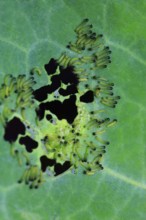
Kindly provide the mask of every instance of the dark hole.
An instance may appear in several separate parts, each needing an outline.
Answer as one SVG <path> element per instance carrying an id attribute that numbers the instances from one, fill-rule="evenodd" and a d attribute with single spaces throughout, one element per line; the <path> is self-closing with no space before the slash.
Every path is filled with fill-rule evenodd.
<path id="1" fill-rule="evenodd" d="M 50 103 L 49 110 L 57 116 L 59 120 L 64 119 L 66 119 L 70 124 L 73 123 L 73 122 L 77 115 L 77 107 L 75 103 L 76 101 L 76 97 L 77 96 L 73 95 L 68 98 L 70 99 L 65 99 L 62 104 L 60 101 L 54 101 Z"/>
<path id="2" fill-rule="evenodd" d="M 66 119 L 70 124 L 73 123 L 73 122 L 77 115 L 77 107 L 75 101 L 76 103 L 76 97 L 75 95 L 71 95 L 68 99 L 66 99 L 62 102 L 61 102 L 58 100 L 53 101 L 40 104 L 38 109 L 37 112 L 38 117 L 42 119 L 44 116 L 45 109 L 46 110 L 50 110 L 51 112 L 52 113 L 56 115 L 59 120 Z"/>
<path id="3" fill-rule="evenodd" d="M 51 77 L 52 84 L 51 85 L 47 85 L 40 88 L 34 91 L 33 94 L 35 99 L 41 102 L 42 101 L 46 100 L 48 96 L 48 94 L 50 94 L 56 90 L 61 86 L 60 77 L 59 75 L 55 75 Z"/>
<path id="4" fill-rule="evenodd" d="M 60 88 L 59 91 L 60 95 L 65 96 L 66 96 L 77 93 L 78 91 L 76 85 L 72 84 L 68 86 L 67 89 Z"/>
<path id="5" fill-rule="evenodd" d="M 94 95 L 93 91 L 90 90 L 88 91 L 83 95 L 80 97 L 80 101 L 82 102 L 89 103 L 94 101 Z"/>
<path id="6" fill-rule="evenodd" d="M 25 145 L 27 151 L 31 153 L 33 150 L 34 148 L 35 150 L 38 146 L 38 142 L 37 142 L 30 137 L 28 136 L 24 136 L 26 137 L 22 137 L 19 139 L 19 143 L 23 145 Z"/>
<path id="7" fill-rule="evenodd" d="M 56 164 L 56 160 L 54 159 L 50 159 L 44 155 L 40 157 L 41 165 L 41 169 L 44 173 L 45 172 L 47 167 L 50 166 L 50 167 L 55 165 Z"/>
<path id="8" fill-rule="evenodd" d="M 51 58 L 49 62 L 49 63 L 44 65 L 46 71 L 48 75 L 54 74 L 56 71 L 58 65 L 57 61 L 53 58 Z"/>
<path id="9" fill-rule="evenodd" d="M 46 118 L 49 122 L 52 118 L 52 115 L 48 114 L 47 113 Z"/>
<path id="10" fill-rule="evenodd" d="M 69 66 L 65 68 L 61 67 L 60 68 L 60 76 L 63 83 L 66 84 L 70 83 L 71 84 L 78 85 L 79 81 L 77 74 L 75 74 L 74 69 L 74 67 L 73 66 Z"/>
<path id="11" fill-rule="evenodd" d="M 5 130 L 4 138 L 5 140 L 10 142 L 11 143 L 17 140 L 18 135 L 20 134 L 24 135 L 22 134 L 25 134 L 25 126 L 21 121 L 19 118 L 15 117 L 13 119 L 6 123 Z"/>
<path id="12" fill-rule="evenodd" d="M 70 161 L 65 161 L 63 165 L 59 163 L 55 164 L 54 170 L 55 172 L 55 176 L 56 176 L 68 170 L 71 166 L 71 165 Z"/>

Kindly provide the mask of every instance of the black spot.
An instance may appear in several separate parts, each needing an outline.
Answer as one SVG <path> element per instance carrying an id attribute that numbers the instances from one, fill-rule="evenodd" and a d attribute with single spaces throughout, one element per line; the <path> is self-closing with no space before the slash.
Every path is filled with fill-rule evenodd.
<path id="1" fill-rule="evenodd" d="M 19 139 L 19 143 L 23 145 L 24 144 L 26 148 L 27 151 L 31 153 L 33 150 L 34 148 L 35 150 L 38 146 L 38 142 L 37 142 L 30 137 L 28 136 L 24 136 L 26 137 L 22 137 Z"/>
<path id="2" fill-rule="evenodd" d="M 4 138 L 5 140 L 10 142 L 11 143 L 16 141 L 19 134 L 23 134 L 21 135 L 25 134 L 25 126 L 21 121 L 19 118 L 15 117 L 13 119 L 8 122 L 7 123 L 5 127 L 5 131 Z"/>
<path id="3" fill-rule="evenodd" d="M 44 173 L 46 170 L 47 166 L 51 166 L 50 167 L 55 165 L 56 164 L 56 160 L 54 159 L 50 159 L 44 155 L 40 157 L 41 165 L 41 169 Z"/>
<path id="4" fill-rule="evenodd" d="M 63 83 L 66 84 L 70 83 L 71 84 L 78 85 L 79 81 L 77 74 L 75 74 L 74 69 L 74 67 L 73 66 L 69 66 L 65 68 L 64 69 L 61 65 L 60 68 L 60 76 Z"/>
<path id="5" fill-rule="evenodd" d="M 49 63 L 44 65 L 46 71 L 48 75 L 54 74 L 56 71 L 58 65 L 57 61 L 53 58 L 51 58 L 49 62 Z"/>
<path id="6" fill-rule="evenodd" d="M 59 163 L 55 164 L 54 170 L 55 172 L 55 176 L 56 176 L 68 170 L 71 166 L 71 165 L 70 161 L 65 161 L 63 165 Z"/>
<path id="7" fill-rule="evenodd" d="M 82 102 L 89 103 L 94 101 L 94 96 L 93 91 L 90 90 L 85 93 L 85 94 L 80 97 L 80 101 Z"/>
<path id="8" fill-rule="evenodd" d="M 67 89 L 60 88 L 59 91 L 60 95 L 65 96 L 66 96 L 77 93 L 78 91 L 76 85 L 72 84 L 68 86 Z"/>

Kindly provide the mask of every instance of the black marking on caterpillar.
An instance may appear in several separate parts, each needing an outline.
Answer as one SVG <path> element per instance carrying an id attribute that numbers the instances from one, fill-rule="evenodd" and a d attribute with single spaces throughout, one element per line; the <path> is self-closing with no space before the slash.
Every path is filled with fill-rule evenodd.
<path id="1" fill-rule="evenodd" d="M 98 70 L 106 68 L 111 61 L 110 56 L 111 52 L 108 46 L 105 46 L 102 40 L 103 34 L 96 34 L 92 29 L 92 25 L 88 24 L 89 20 L 85 19 L 75 28 L 76 38 L 75 42 L 70 42 L 66 47 L 74 52 L 72 56 L 65 52 L 62 53 L 59 58 L 52 58 L 44 66 L 45 71 L 50 83 L 45 82 L 40 88 L 34 89 L 36 74 L 41 78 L 41 71 L 37 68 L 33 68 L 30 72 L 30 76 L 20 75 L 16 78 L 11 75 L 6 75 L 0 89 L 0 120 L 4 128 L 4 139 L 11 144 L 11 153 L 13 157 L 17 159 L 19 165 L 25 164 L 26 168 L 18 183 L 24 182 L 31 188 L 38 188 L 44 181 L 45 175 L 53 176 L 57 176 L 69 170 L 73 173 L 78 173 L 78 168 L 82 168 L 82 174 L 91 175 L 103 169 L 101 162 L 109 142 L 102 138 L 102 133 L 109 127 L 114 125 L 118 120 L 107 117 L 102 118 L 102 106 L 115 108 L 120 97 L 114 95 L 113 89 L 115 85 L 99 75 Z M 28 120 L 28 108 L 32 111 L 34 118 Z M 35 157 L 33 161 L 30 159 L 30 155 Z M 90 105 L 90 110 L 86 107 Z"/>

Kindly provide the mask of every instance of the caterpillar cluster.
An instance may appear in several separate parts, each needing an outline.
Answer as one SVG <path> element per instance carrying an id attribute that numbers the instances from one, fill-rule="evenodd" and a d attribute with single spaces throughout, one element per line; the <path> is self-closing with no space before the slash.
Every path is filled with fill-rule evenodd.
<path id="1" fill-rule="evenodd" d="M 29 106 L 34 104 L 33 98 L 32 95 L 33 90 L 32 88 L 35 83 L 34 77 L 26 77 L 26 75 L 19 75 L 17 78 L 12 75 L 9 74 L 4 77 L 4 80 L 0 88 L 0 120 L 3 125 L 5 125 L 5 123 L 13 114 L 16 111 L 22 115 L 22 117 L 24 116 L 23 113 L 26 107 L 27 109 Z M 4 102 L 4 106 L 3 104 Z"/>
<path id="2" fill-rule="evenodd" d="M 111 63 L 110 56 L 111 52 L 108 46 L 104 46 L 103 40 L 103 36 L 92 31 L 92 25 L 88 23 L 88 19 L 84 19 L 75 29 L 76 39 L 74 43 L 70 42 L 66 47 L 73 53 L 63 52 L 58 59 L 51 58 L 48 63 L 44 65 L 48 80 L 43 86 L 39 87 L 35 81 L 35 68 L 31 71 L 31 75 L 28 79 L 25 75 L 19 75 L 17 78 L 10 75 L 6 75 L 3 83 L 0 89 L 0 94 L 1 104 L 0 108 L 1 112 L 0 118 L 4 128 L 4 139 L 11 144 L 11 155 L 17 159 L 19 165 L 26 164 L 26 168 L 18 183 L 25 182 L 31 188 L 38 188 L 45 180 L 45 174 L 49 176 L 57 176 L 70 169 L 72 173 L 82 172 L 83 174 L 92 175 L 96 172 L 103 169 L 101 162 L 109 142 L 103 139 L 103 134 L 107 128 L 115 124 L 118 121 L 105 116 L 105 110 L 104 106 L 108 107 L 115 108 L 120 98 L 119 96 L 114 96 L 113 88 L 114 84 L 98 74 L 98 70 L 105 68 Z M 27 110 L 30 106 L 34 117 L 31 119 L 28 117 Z M 37 89 L 34 89 L 34 84 L 37 85 Z"/>

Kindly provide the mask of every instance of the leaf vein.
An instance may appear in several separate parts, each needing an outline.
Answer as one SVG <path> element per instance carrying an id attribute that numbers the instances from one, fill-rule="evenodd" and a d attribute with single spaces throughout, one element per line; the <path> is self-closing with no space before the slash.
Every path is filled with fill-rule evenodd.
<path id="1" fill-rule="evenodd" d="M 135 187 L 140 188 L 146 190 L 146 184 L 142 183 L 139 182 L 128 177 L 113 170 L 107 167 L 104 168 L 104 169 L 106 173 L 107 174 L 124 182 L 134 186 Z"/>
<path id="2" fill-rule="evenodd" d="M 137 61 L 142 64 L 146 66 L 146 61 L 144 60 L 138 56 L 133 52 L 124 46 L 119 44 L 120 43 L 116 43 L 111 41 L 107 39 L 106 42 L 110 45 L 116 48 L 121 50 L 129 55 Z"/>
<path id="3" fill-rule="evenodd" d="M 1 41 L 7 44 L 11 45 L 16 48 L 18 49 L 26 54 L 27 52 L 27 51 L 24 47 L 20 46 L 17 44 L 8 40 L 9 39 L 0 38 L 0 42 Z"/>

